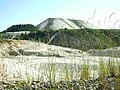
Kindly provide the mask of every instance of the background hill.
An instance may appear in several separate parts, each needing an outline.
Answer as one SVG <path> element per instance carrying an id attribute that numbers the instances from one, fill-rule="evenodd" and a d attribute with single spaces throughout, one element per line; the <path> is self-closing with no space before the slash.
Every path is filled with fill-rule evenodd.
<path id="1" fill-rule="evenodd" d="M 34 25 L 30 24 L 20 24 L 18 25 L 13 25 L 8 28 L 4 31 L 2 32 L 14 32 L 27 31 L 33 31 L 37 29 Z"/>
<path id="2" fill-rule="evenodd" d="M 40 25 L 37 25 L 38 30 L 53 30 L 66 29 L 64 28 L 69 29 L 75 29 L 88 28 L 94 28 L 95 30 L 96 27 L 89 23 L 81 20 L 68 19 L 58 18 L 49 18 L 47 19 L 39 24 Z"/>

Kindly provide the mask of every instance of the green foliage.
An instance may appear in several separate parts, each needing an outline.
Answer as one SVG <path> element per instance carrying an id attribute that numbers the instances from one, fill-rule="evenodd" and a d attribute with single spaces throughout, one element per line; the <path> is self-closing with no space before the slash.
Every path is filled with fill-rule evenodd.
<path id="1" fill-rule="evenodd" d="M 7 43 L 9 44 L 13 41 L 11 40 L 6 40 L 0 39 L 0 44 Z"/>
<path id="2" fill-rule="evenodd" d="M 91 49 L 103 49 L 113 47 L 120 45 L 120 31 L 118 30 L 107 30 L 91 29 L 85 29 L 71 30 L 67 30 L 63 29 L 65 30 L 58 30 L 56 31 L 52 30 L 40 31 L 32 32 L 28 34 L 23 34 L 18 37 L 21 39 L 34 40 L 39 41 L 39 40 L 45 43 L 48 43 L 50 41 L 49 45 L 50 44 L 54 44 L 55 45 L 67 47 L 74 48 L 78 49 L 85 50 L 85 51 Z M 56 34 L 57 34 L 52 40 L 50 39 Z"/>
<path id="3" fill-rule="evenodd" d="M 103 30 L 103 33 L 111 39 L 113 40 L 113 42 L 117 43 L 117 46 L 120 46 L 120 30 L 117 30 L 113 29 L 111 30 Z"/>
<path id="4" fill-rule="evenodd" d="M 2 33 L 0 33 L 0 39 L 2 39 Z"/>
<path id="5" fill-rule="evenodd" d="M 18 25 L 14 25 L 8 28 L 6 28 L 8 29 L 2 32 L 12 32 L 25 31 L 33 31 L 38 29 L 33 25 L 31 24 L 20 24 Z"/>

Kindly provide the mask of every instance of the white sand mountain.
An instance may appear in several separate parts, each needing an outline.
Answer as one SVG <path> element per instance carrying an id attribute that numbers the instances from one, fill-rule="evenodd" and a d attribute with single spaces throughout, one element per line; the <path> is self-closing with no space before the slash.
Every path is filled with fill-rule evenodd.
<path id="1" fill-rule="evenodd" d="M 49 30 L 53 30 L 66 29 L 64 28 L 69 29 L 75 29 L 88 28 L 94 28 L 95 30 L 96 27 L 89 23 L 81 20 L 68 19 L 58 18 L 50 18 L 46 19 L 46 20 L 42 22 L 38 25 L 37 26 L 39 30 L 47 30 L 45 29 Z"/>

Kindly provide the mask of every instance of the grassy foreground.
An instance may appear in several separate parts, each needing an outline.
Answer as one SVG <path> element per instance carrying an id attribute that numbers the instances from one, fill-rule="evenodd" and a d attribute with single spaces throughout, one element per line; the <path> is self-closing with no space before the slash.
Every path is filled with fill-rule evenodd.
<path id="1" fill-rule="evenodd" d="M 90 66 L 89 63 L 89 61 L 86 62 L 81 65 L 73 64 L 75 65 L 62 65 L 62 69 L 60 72 L 61 74 L 59 74 L 58 76 L 57 71 L 60 69 L 55 67 L 56 64 L 45 64 L 44 68 L 45 70 L 43 74 L 39 73 L 37 76 L 37 79 L 33 79 L 35 78 L 28 75 L 30 74 L 28 74 L 25 81 L 21 81 L 20 79 L 16 81 L 2 81 L 0 85 L 0 89 L 4 89 L 7 90 L 11 89 L 16 90 L 36 90 L 92 90 L 90 89 L 97 90 L 119 90 L 120 88 L 120 63 L 118 58 L 118 61 L 114 61 L 110 59 L 108 62 L 103 61 L 105 60 L 100 60 L 98 66 L 94 65 Z M 92 72 L 93 70 L 97 70 L 97 72 L 98 76 L 95 76 L 95 72 Z M 39 66 L 38 72 L 41 70 L 43 66 Z M 58 81 L 56 77 L 60 76 L 59 75 L 62 75 L 59 77 L 61 77 L 59 81 Z M 22 61 L 21 65 L 23 63 Z M 64 74 L 62 74 L 63 73 L 64 71 Z M 90 74 L 92 73 L 92 75 Z M 47 79 L 44 79 L 45 78 Z"/>
<path id="2" fill-rule="evenodd" d="M 20 79 L 16 81 L 1 81 L 0 85 L 0 89 L 2 90 L 6 89 L 5 90 L 13 89 L 14 90 L 92 90 L 90 89 L 97 90 L 119 90 L 120 88 L 120 58 L 115 57 L 117 58 L 114 60 L 113 58 L 109 57 L 108 61 L 104 60 L 104 58 L 99 58 L 99 60 L 98 65 L 94 65 L 90 66 L 89 59 L 88 59 L 81 65 L 75 63 L 72 65 L 62 65 L 62 71 L 61 69 L 59 76 L 57 73 L 57 71 L 59 71 L 59 68 L 56 68 L 56 64 L 45 65 L 44 68 L 46 68 L 45 73 L 41 74 L 40 72 L 37 76 L 39 78 L 35 79 L 32 79 L 35 77 L 30 77 L 28 73 L 28 76 L 27 74 L 26 81 L 21 81 Z M 8 43 L 12 41 L 6 40 L 2 40 L 1 43 L 8 42 Z M 41 71 L 42 67 L 41 65 L 36 69 L 38 69 L 38 72 Z M 97 70 L 97 77 L 96 74 L 93 72 L 91 71 L 96 70 Z M 61 76 L 60 80 L 58 81 L 56 77 Z M 23 60 L 22 63 L 20 62 L 18 63 L 21 63 L 21 65 L 25 63 L 23 61 L 25 61 L 23 57 Z M 22 75 L 22 70 L 19 71 L 20 75 Z M 64 75 L 62 75 L 63 71 L 64 73 Z M 73 57 L 74 59 L 76 58 L 74 57 Z M 94 57 L 95 59 L 97 58 L 95 57 Z M 89 57 L 84 57 L 87 58 Z M 94 59 L 93 60 L 94 62 Z M 92 76 L 91 74 L 92 73 Z M 44 79 L 45 78 L 47 79 Z"/>

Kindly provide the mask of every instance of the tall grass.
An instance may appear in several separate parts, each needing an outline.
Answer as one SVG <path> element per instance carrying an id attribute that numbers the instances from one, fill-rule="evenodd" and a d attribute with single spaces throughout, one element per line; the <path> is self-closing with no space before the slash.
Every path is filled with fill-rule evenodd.
<path id="1" fill-rule="evenodd" d="M 42 82 L 50 81 L 51 82 L 57 82 L 61 80 L 66 81 L 77 80 L 81 81 L 82 80 L 87 80 L 94 79 L 98 78 L 101 81 L 103 89 L 107 87 L 107 83 L 105 80 L 106 77 L 116 77 L 118 78 L 114 81 L 117 82 L 119 82 L 120 80 L 120 60 L 119 58 L 107 57 L 100 57 L 85 55 L 85 57 L 83 53 L 82 57 L 76 57 L 74 54 L 71 58 L 69 57 L 59 57 L 51 56 L 47 58 L 45 59 L 40 58 L 39 60 L 32 60 L 32 61 L 28 58 L 24 58 L 24 56 L 18 60 L 13 60 L 16 58 L 10 58 L 12 59 L 7 62 L 12 64 L 10 69 L 10 72 L 12 72 L 11 70 L 15 70 L 12 68 L 19 69 L 12 73 L 15 74 L 18 72 L 18 76 L 20 76 L 17 80 L 21 80 L 24 78 L 26 79 L 26 83 L 28 83 L 28 85 L 31 81 L 36 80 Z M 56 61 L 57 59 L 60 60 L 64 60 L 64 63 L 55 63 L 55 59 Z M 47 59 L 48 63 L 40 63 L 41 59 L 42 61 L 46 60 Z M 25 72 L 21 69 L 24 65 L 25 67 Z M 95 72 L 96 70 L 98 74 L 96 76 Z M 25 76 L 21 76 L 23 75 L 25 75 L 22 73 L 26 73 Z M 94 64 L 90 64 L 93 62 L 94 62 Z M 93 73 L 91 76 L 91 72 L 93 72 Z M 66 61 L 70 61 L 69 63 Z"/>

